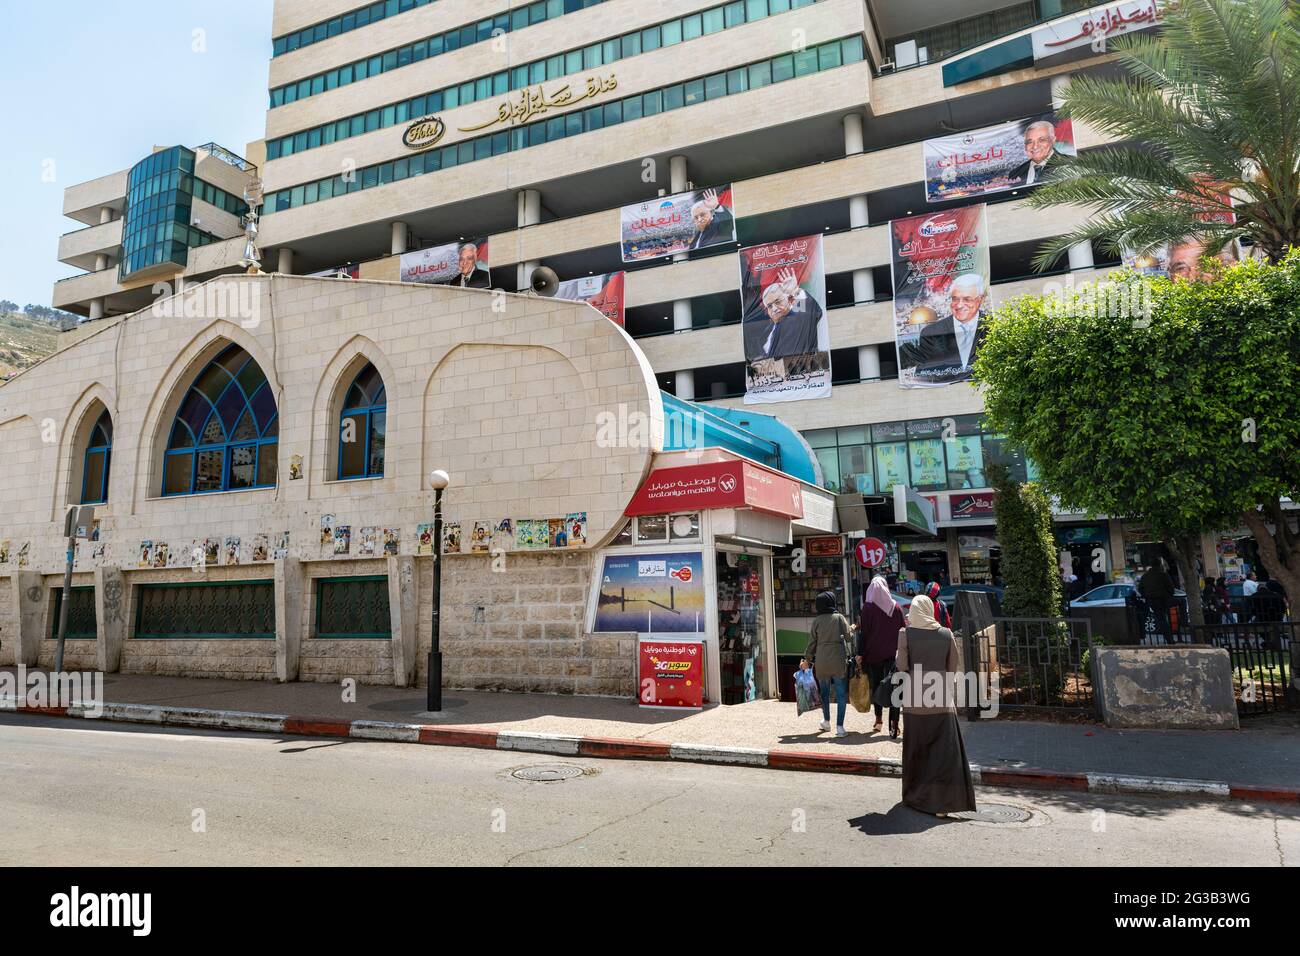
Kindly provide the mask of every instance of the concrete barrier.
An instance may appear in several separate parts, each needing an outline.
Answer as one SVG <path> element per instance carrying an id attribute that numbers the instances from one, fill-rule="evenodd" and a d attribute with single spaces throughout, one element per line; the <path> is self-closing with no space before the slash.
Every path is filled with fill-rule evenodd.
<path id="1" fill-rule="evenodd" d="M 1239 729 L 1230 659 L 1227 650 L 1206 645 L 1144 646 L 1094 647 L 1092 653 L 1092 674 L 1097 704 L 1105 725 L 1113 727 L 1181 729 Z"/>

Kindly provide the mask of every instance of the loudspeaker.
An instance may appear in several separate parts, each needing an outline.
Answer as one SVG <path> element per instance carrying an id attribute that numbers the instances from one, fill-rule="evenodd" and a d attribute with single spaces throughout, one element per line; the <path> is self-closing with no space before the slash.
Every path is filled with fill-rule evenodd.
<path id="1" fill-rule="evenodd" d="M 530 279 L 530 285 L 533 292 L 539 296 L 548 297 L 554 296 L 558 290 L 559 280 L 555 272 L 547 267 L 541 266 L 533 270 Z"/>

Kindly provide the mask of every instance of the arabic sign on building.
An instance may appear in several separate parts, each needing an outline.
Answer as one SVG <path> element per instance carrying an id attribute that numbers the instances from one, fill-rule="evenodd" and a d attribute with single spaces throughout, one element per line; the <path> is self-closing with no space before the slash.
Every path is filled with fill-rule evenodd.
<path id="1" fill-rule="evenodd" d="M 832 385 L 829 324 L 825 311 L 826 289 L 822 235 L 812 235 L 740 249 L 742 332 L 745 357 L 745 404 L 771 403 L 830 397 Z"/>
<path id="2" fill-rule="evenodd" d="M 621 632 L 694 634 L 705 632 L 705 596 L 703 558 L 700 551 L 608 555 L 604 557 L 591 630 L 595 633 Z"/>
<path id="3" fill-rule="evenodd" d="M 704 701 L 704 643 L 700 641 L 670 641 L 642 638 L 639 642 L 639 704 L 646 708 L 701 709 Z"/>
<path id="4" fill-rule="evenodd" d="M 564 83 L 547 93 L 541 85 L 526 88 L 520 91 L 517 99 L 505 99 L 499 104 L 496 115 L 484 122 L 477 125 L 458 127 L 459 132 L 477 132 L 500 124 L 521 125 L 552 111 L 564 109 L 617 89 L 617 76 L 611 73 L 608 77 L 588 76 L 583 91 L 575 93 L 569 83 Z"/>
<path id="5" fill-rule="evenodd" d="M 1077 156 L 1071 121 L 1049 113 L 1017 121 L 928 140 L 924 144 L 926 200 L 932 203 L 972 198 L 1037 185 L 1053 174 L 1061 156 Z"/>
<path id="6" fill-rule="evenodd" d="M 625 272 L 620 271 L 560 282 L 555 297 L 563 300 L 586 302 L 618 325 L 624 325 L 624 288 Z"/>
<path id="7" fill-rule="evenodd" d="M 954 493 L 949 498 L 949 507 L 952 520 L 986 519 L 995 515 L 995 492 L 976 492 L 974 493 Z"/>
<path id="8" fill-rule="evenodd" d="M 990 305 L 989 293 L 991 272 L 986 207 L 981 204 L 898 220 L 890 223 L 896 340 L 900 388 L 938 387 L 969 380 L 971 365 L 987 328 Z"/>
<path id="9" fill-rule="evenodd" d="M 799 482 L 777 472 L 744 461 L 725 461 L 654 470 L 645 481 L 625 510 L 627 516 L 655 515 L 685 510 L 747 508 L 792 518 L 804 516 Z"/>
<path id="10" fill-rule="evenodd" d="M 731 183 L 716 187 L 689 191 L 623 207 L 620 211 L 620 238 L 623 263 L 662 257 L 736 241 L 734 207 Z"/>
<path id="11" fill-rule="evenodd" d="M 1055 21 L 1037 30 L 1032 34 L 1033 54 L 1036 61 L 1070 50 L 1088 46 L 1098 53 L 1104 52 L 1107 41 L 1118 36 L 1150 28 L 1160 22 L 1159 0 L 1126 0 L 1068 18 Z"/>
<path id="12" fill-rule="evenodd" d="M 490 289 L 491 285 L 489 267 L 489 242 L 485 236 L 432 247 L 402 254 L 400 258 L 400 281 L 405 282 L 450 285 L 471 288 Z"/>

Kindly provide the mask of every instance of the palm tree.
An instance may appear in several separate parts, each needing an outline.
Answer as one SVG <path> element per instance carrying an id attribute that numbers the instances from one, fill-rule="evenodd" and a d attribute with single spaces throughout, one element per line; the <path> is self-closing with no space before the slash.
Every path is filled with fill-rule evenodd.
<path id="1" fill-rule="evenodd" d="M 1162 245 L 1196 237 L 1213 249 L 1239 238 L 1254 244 L 1270 261 L 1280 260 L 1291 246 L 1300 246 L 1300 10 L 1287 0 L 1181 0 L 1165 7 L 1162 33 L 1124 37 L 1111 42 L 1127 75 L 1116 78 L 1076 74 L 1063 96 L 1063 112 L 1110 135 L 1118 144 L 1084 152 L 1064 164 L 1055 178 L 1031 194 L 1027 202 L 1036 209 L 1066 204 L 1088 206 L 1095 212 L 1078 230 L 1045 243 L 1034 264 L 1045 270 L 1073 244 L 1091 241 L 1108 253 L 1145 252 Z M 1237 197 L 1233 206 L 1226 203 L 1227 192 Z"/>
<path id="2" fill-rule="evenodd" d="M 1163 245 L 1195 239 L 1212 251 L 1240 238 L 1275 263 L 1300 244 L 1300 4 L 1277 0 L 1176 0 L 1164 6 L 1162 32 L 1121 38 L 1111 43 L 1123 72 L 1120 76 L 1075 75 L 1063 95 L 1063 112 L 1110 135 L 1116 143 L 1063 162 L 1057 175 L 1027 197 L 1030 207 L 1085 206 L 1093 213 L 1077 230 L 1046 242 L 1034 263 L 1045 270 L 1076 243 L 1091 242 L 1112 255 L 1149 252 Z M 1288 584 L 1292 602 L 1300 601 L 1300 543 L 1276 499 L 1244 513 L 1243 520 L 1260 544 L 1261 558 L 1270 575 Z M 1172 550 L 1182 558 L 1191 550 L 1180 540 Z"/>

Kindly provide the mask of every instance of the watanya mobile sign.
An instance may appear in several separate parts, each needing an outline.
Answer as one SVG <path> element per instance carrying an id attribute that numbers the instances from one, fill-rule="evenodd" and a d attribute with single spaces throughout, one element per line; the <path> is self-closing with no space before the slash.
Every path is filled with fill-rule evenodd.
<path id="1" fill-rule="evenodd" d="M 969 380 L 971 365 L 987 328 L 991 272 L 986 207 L 982 204 L 893 221 L 890 225 L 896 340 L 900 388 L 937 387 Z"/>
<path id="2" fill-rule="evenodd" d="M 759 404 L 829 397 L 831 393 L 831 366 L 829 326 L 825 311 L 826 291 L 822 235 L 812 235 L 740 249 L 743 345 L 746 359 L 745 373 L 746 385 L 744 404 Z"/>

